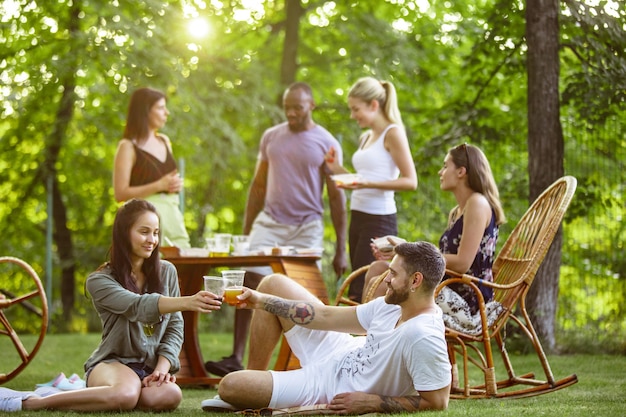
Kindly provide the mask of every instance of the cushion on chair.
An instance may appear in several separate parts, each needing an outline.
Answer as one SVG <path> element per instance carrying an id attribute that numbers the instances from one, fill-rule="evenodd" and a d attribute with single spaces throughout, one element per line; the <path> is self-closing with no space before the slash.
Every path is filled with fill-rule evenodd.
<path id="1" fill-rule="evenodd" d="M 442 309 L 444 322 L 447 328 L 467 334 L 476 335 L 480 334 L 482 330 L 481 318 L 479 313 L 472 315 L 468 304 L 458 293 L 447 287 L 443 287 L 439 294 L 437 295 L 436 300 L 437 305 Z M 504 310 L 504 308 L 498 301 L 491 301 L 486 304 L 486 310 L 488 326 L 490 327 Z"/>

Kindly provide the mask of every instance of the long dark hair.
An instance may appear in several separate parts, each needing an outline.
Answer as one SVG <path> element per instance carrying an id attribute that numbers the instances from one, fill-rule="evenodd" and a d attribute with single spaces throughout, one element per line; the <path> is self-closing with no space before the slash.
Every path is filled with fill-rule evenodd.
<path id="1" fill-rule="evenodd" d="M 496 215 L 496 224 L 500 225 L 506 222 L 506 218 L 499 198 L 499 192 L 488 161 L 482 150 L 473 145 L 467 144 L 461 144 L 451 149 L 449 153 L 456 168 L 465 167 L 467 172 L 469 187 L 474 191 L 483 194 L 487 199 L 494 210 Z"/>
<path id="2" fill-rule="evenodd" d="M 117 281 L 125 288 L 136 293 L 143 292 L 137 286 L 132 276 L 131 261 L 131 257 L 132 249 L 130 239 L 130 234 L 132 227 L 140 216 L 146 212 L 150 212 L 154 213 L 158 216 L 157 211 L 153 204 L 147 201 L 139 199 L 130 199 L 118 209 L 113 225 L 112 240 L 110 251 L 110 259 L 109 264 Z M 142 265 L 142 271 L 146 278 L 147 293 L 163 293 L 163 286 L 160 277 L 160 257 L 159 253 L 160 239 L 160 234 L 159 241 L 149 258 L 145 260 Z"/>
<path id="3" fill-rule="evenodd" d="M 166 98 L 165 94 L 155 89 L 145 87 L 140 88 L 133 92 L 129 104 L 126 124 L 123 137 L 127 139 L 141 141 L 147 138 L 150 132 L 149 122 L 149 113 L 153 105 L 160 99 Z"/>

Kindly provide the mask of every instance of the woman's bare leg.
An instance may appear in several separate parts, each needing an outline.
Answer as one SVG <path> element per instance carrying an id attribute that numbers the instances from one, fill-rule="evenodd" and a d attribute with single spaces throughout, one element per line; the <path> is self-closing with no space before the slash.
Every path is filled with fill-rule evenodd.
<path id="1" fill-rule="evenodd" d="M 135 372 L 128 367 L 118 362 L 112 363 L 99 363 L 90 373 L 88 381 L 89 388 L 79 390 L 62 392 L 45 397 L 32 396 L 22 402 L 22 410 L 37 410 L 44 409 L 82 411 L 94 411 L 133 410 L 137 405 L 141 392 L 141 382 Z"/>
<path id="2" fill-rule="evenodd" d="M 135 409 L 149 411 L 170 411 L 176 409 L 182 400 L 182 392 L 180 388 L 176 383 L 172 382 L 162 383 L 159 387 L 155 382 L 151 382 L 149 386 L 142 388 L 138 403 Z"/>

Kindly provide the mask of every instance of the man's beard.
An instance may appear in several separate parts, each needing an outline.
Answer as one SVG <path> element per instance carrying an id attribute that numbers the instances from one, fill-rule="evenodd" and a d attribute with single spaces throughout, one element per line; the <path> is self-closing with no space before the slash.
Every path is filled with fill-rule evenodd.
<path id="1" fill-rule="evenodd" d="M 395 290 L 389 286 L 387 292 L 385 295 L 385 302 L 388 304 L 393 304 L 398 305 L 405 301 L 409 298 L 409 289 L 405 288 L 401 290 Z"/>
<path id="2" fill-rule="evenodd" d="M 288 128 L 293 132 L 301 132 L 305 130 L 306 130 L 306 120 L 301 118 L 296 118 L 298 119 L 294 119 L 288 120 Z"/>

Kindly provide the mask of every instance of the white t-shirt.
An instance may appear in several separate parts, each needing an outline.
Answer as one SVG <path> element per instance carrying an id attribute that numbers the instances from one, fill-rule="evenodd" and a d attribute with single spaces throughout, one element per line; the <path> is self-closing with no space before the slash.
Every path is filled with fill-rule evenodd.
<path id="1" fill-rule="evenodd" d="M 358 320 L 367 331 L 367 337 L 353 337 L 344 333 L 318 331 L 296 326 L 285 334 L 294 353 L 300 358 L 303 368 L 287 372 L 273 372 L 274 386 L 270 407 L 281 407 L 327 403 L 338 393 L 359 391 L 381 395 L 398 396 L 415 395 L 417 391 L 432 391 L 448 386 L 451 381 L 451 369 L 445 340 L 442 313 L 438 307 L 436 313 L 421 314 L 395 328 L 401 314 L 400 306 L 387 304 L 381 296 L 370 302 L 357 306 Z"/>
<path id="2" fill-rule="evenodd" d="M 369 303 L 357 306 L 357 316 L 362 326 L 367 329 L 368 335 L 363 346 L 347 355 L 338 363 L 335 370 L 337 385 L 334 392 L 342 392 L 363 391 L 383 395 L 401 396 L 414 394 L 418 391 L 433 391 L 447 386 L 451 380 L 451 369 L 444 335 L 445 331 L 441 310 L 437 308 L 437 314 L 420 314 L 395 328 L 401 313 L 399 306 L 387 304 L 381 296 Z"/>

